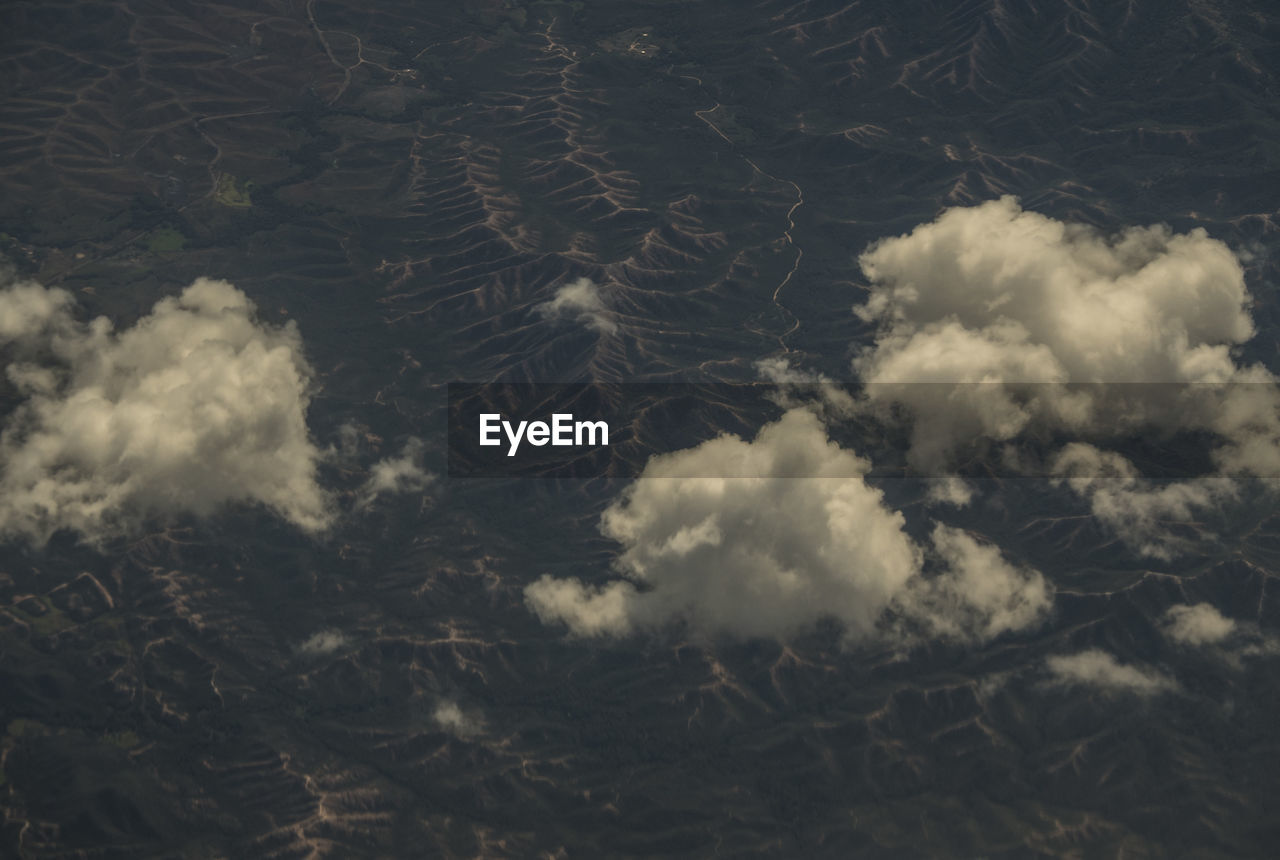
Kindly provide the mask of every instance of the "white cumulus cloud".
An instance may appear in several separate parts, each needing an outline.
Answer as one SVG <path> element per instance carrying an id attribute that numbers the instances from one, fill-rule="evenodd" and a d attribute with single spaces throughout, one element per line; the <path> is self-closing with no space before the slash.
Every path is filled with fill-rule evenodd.
<path id="1" fill-rule="evenodd" d="M 1170 606 L 1162 618 L 1163 633 L 1172 641 L 1183 646 L 1207 649 L 1238 669 L 1244 658 L 1274 657 L 1280 654 L 1280 638 L 1266 632 L 1255 622 L 1238 620 L 1226 617 L 1209 603 Z"/>
<path id="2" fill-rule="evenodd" d="M 806 400 L 798 395 L 808 392 L 816 393 L 817 399 L 807 401 L 814 407 L 839 417 L 847 417 L 853 414 L 856 408 L 856 401 L 843 387 L 822 373 L 796 367 L 786 356 L 777 356 L 758 360 L 754 365 L 761 379 L 778 384 L 783 387 L 774 401 L 784 408 L 803 405 Z"/>
<path id="3" fill-rule="evenodd" d="M 1164 226 L 1135 227 L 1113 236 L 1023 210 L 1011 196 L 973 207 L 951 209 L 908 234 L 875 242 L 859 259 L 871 287 L 867 302 L 854 310 L 879 326 L 876 341 L 853 361 L 873 404 L 898 403 L 913 416 L 912 456 L 918 467 L 939 468 L 954 449 L 977 437 L 1001 442 L 1044 427 L 1110 438 L 1152 427 L 1212 430 L 1230 442 L 1219 457 L 1233 469 L 1268 471 L 1278 463 L 1275 379 L 1262 366 L 1238 367 L 1230 351 L 1254 335 L 1242 267 L 1229 248 L 1200 229 L 1177 235 Z"/>
<path id="4" fill-rule="evenodd" d="M 932 505 L 945 505 L 960 508 L 967 506 L 973 499 L 975 492 L 973 485 L 955 476 L 942 476 L 931 479 L 925 500 Z"/>
<path id="5" fill-rule="evenodd" d="M 1145 697 L 1176 690 L 1178 686 L 1171 678 L 1153 669 L 1118 662 L 1114 656 L 1099 649 L 1090 649 L 1071 655 L 1057 655 L 1047 658 L 1046 665 L 1053 685 L 1090 687 L 1109 692 L 1125 692 Z"/>
<path id="6" fill-rule="evenodd" d="M 1173 641 L 1183 644 L 1194 645 L 1217 644 L 1230 637 L 1237 627 L 1236 622 L 1224 616 L 1211 604 L 1201 603 L 1192 605 L 1171 606 L 1164 616 L 1165 632 Z"/>
<path id="7" fill-rule="evenodd" d="M 478 713 L 464 710 L 455 702 L 450 700 L 439 701 L 432 714 L 432 719 L 439 728 L 460 738 L 467 738 L 479 733 L 483 730 L 483 721 Z"/>
<path id="8" fill-rule="evenodd" d="M 559 287 L 553 299 L 547 302 L 537 305 L 535 309 L 545 317 L 561 319 L 574 319 L 599 332 L 609 334 L 616 331 L 617 325 L 603 299 L 599 287 L 587 277 L 582 277 Z"/>
<path id="9" fill-rule="evenodd" d="M 1057 481 L 1064 481 L 1079 495 L 1089 500 L 1093 515 L 1112 530 L 1127 544 L 1145 555 L 1170 560 L 1184 545 L 1186 540 L 1174 534 L 1172 526 L 1192 523 L 1198 514 L 1236 496 L 1236 484 L 1228 478 L 1212 477 L 1180 481 L 1149 481 L 1140 478 L 1135 467 L 1121 455 L 1083 443 L 1071 443 L 1062 448 L 1051 463 L 1051 471 Z"/>
<path id="10" fill-rule="evenodd" d="M 41 341 L 47 338 L 51 329 L 58 331 L 66 329 L 71 321 L 69 313 L 74 303 L 72 296 L 64 290 L 50 290 L 35 282 L 23 281 L 8 284 L 0 295 L 0 344 L 17 343 L 27 345 Z"/>
<path id="11" fill-rule="evenodd" d="M 309 656 L 321 656 L 333 653 L 345 646 L 348 641 L 343 633 L 333 630 L 324 630 L 314 634 L 297 646 L 298 653 Z"/>
<path id="12" fill-rule="evenodd" d="M 959 641 L 988 641 L 1005 632 L 1033 628 L 1043 621 L 1052 604 L 1051 588 L 1042 575 L 1035 571 L 1016 567 L 1005 560 L 997 548 L 980 542 L 965 531 L 937 524 L 932 533 L 932 549 L 943 562 L 941 574 L 930 578 L 914 577 L 895 602 L 906 622 L 926 638 Z"/>
<path id="13" fill-rule="evenodd" d="M 56 531 L 69 528 L 92 542 L 126 532 L 147 516 L 183 512 L 206 515 L 229 503 L 260 503 L 307 532 L 323 530 L 332 520 L 331 500 L 315 481 L 319 452 L 309 437 L 306 421 L 312 375 L 296 325 L 273 326 L 258 321 L 251 300 L 228 282 L 199 278 L 176 297 L 162 299 L 132 327 L 117 332 L 106 317 L 82 324 L 72 316 L 74 303 L 67 292 L 26 283 L 0 289 L 0 347 L 6 359 L 6 377 L 21 399 L 0 430 L 0 533 L 43 543 Z"/>
<path id="14" fill-rule="evenodd" d="M 953 208 L 906 234 L 876 242 L 858 258 L 871 290 L 857 314 L 878 326 L 875 341 L 852 362 L 864 383 L 863 407 L 887 422 L 910 421 L 910 461 L 917 469 L 945 474 L 963 448 L 1001 449 L 1006 467 L 1039 469 L 1019 453 L 1015 443 L 1065 437 L 1077 440 L 1050 458 L 1050 472 L 1088 499 L 1095 515 L 1140 553 L 1168 559 L 1184 544 L 1166 528 L 1234 496 L 1229 482 L 1215 479 L 1154 483 L 1142 481 L 1129 461 L 1095 446 L 1193 431 L 1211 436 L 1215 475 L 1280 476 L 1280 388 L 1265 367 L 1238 365 L 1232 351 L 1255 334 L 1243 270 L 1234 252 L 1199 228 L 1179 235 L 1164 226 L 1135 227 L 1114 235 L 1022 210 L 1015 198 L 1007 197 L 972 207 Z"/>
<path id="15" fill-rule="evenodd" d="M 435 476 L 423 469 L 420 464 L 425 446 L 421 439 L 411 437 L 406 442 L 401 454 L 397 457 L 380 460 L 371 467 L 369 477 L 359 491 L 356 508 L 367 508 L 379 495 L 420 491 L 435 480 Z"/>
<path id="16" fill-rule="evenodd" d="M 934 531 L 932 555 L 923 551 L 905 532 L 903 515 L 885 506 L 882 493 L 862 480 L 870 464 L 831 441 L 816 414 L 798 407 L 762 429 L 752 442 L 726 434 L 688 450 L 652 457 L 642 474 L 602 516 L 601 531 L 622 546 L 615 567 L 626 578 L 596 585 L 545 576 L 525 589 L 527 605 L 546 623 L 563 622 L 576 635 L 621 635 L 681 620 L 700 633 L 784 639 L 825 619 L 836 619 L 854 640 L 883 632 L 888 617 L 908 619 L 900 629 L 977 642 L 1040 622 L 1050 603 L 1048 587 L 1039 573 L 1012 569 L 997 553 L 963 533 L 942 527 Z M 933 577 L 922 576 L 927 560 L 938 562 Z"/>

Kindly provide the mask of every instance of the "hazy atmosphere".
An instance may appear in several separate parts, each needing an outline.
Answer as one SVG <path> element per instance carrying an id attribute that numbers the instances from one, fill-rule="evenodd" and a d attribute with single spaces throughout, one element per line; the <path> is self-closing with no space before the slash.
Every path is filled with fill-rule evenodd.
<path id="1" fill-rule="evenodd" d="M 663 2 L 10 0 L 0 10 L 0 857 L 24 858 L 1271 857 L 1280 832 L 1280 406 L 1280 11 L 1259 0 L 1012 2 Z"/>

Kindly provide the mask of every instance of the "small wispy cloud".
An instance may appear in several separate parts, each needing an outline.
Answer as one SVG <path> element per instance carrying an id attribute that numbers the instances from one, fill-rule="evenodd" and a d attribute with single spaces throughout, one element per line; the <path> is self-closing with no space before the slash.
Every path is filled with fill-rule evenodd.
<path id="1" fill-rule="evenodd" d="M 441 700 L 433 710 L 432 718 L 436 725 L 443 730 L 460 738 L 469 738 L 483 731 L 483 719 L 477 711 L 465 710 L 456 702 L 451 700 Z"/>
<path id="2" fill-rule="evenodd" d="M 298 653 L 307 656 L 321 656 L 331 654 L 346 646 L 349 641 L 345 635 L 335 630 L 324 630 L 314 634 L 296 647 Z"/>
<path id="3" fill-rule="evenodd" d="M 1112 655 L 1100 649 L 1090 649 L 1071 655 L 1057 655 L 1048 657 L 1044 663 L 1051 677 L 1050 683 L 1057 686 L 1075 686 L 1088 687 L 1111 693 L 1128 693 L 1143 697 L 1147 697 L 1176 690 L 1178 685 L 1170 678 L 1157 670 L 1121 663 Z"/>
<path id="4" fill-rule="evenodd" d="M 796 366 L 787 356 L 774 356 L 755 361 L 755 367 L 760 379 L 785 387 L 773 400 L 785 409 L 805 405 L 812 405 L 835 416 L 847 417 L 853 414 L 857 402 L 843 387 L 821 372 L 809 370 Z M 806 399 L 802 394 L 817 394 L 817 399 Z"/>
<path id="5" fill-rule="evenodd" d="M 1141 479 L 1135 467 L 1119 453 L 1101 450 L 1087 443 L 1071 443 L 1062 448 L 1052 461 L 1051 468 L 1055 483 L 1065 483 L 1078 495 L 1088 500 L 1094 516 L 1113 531 L 1123 542 L 1144 555 L 1169 560 L 1184 548 L 1186 541 L 1171 530 L 1173 524 L 1192 522 L 1201 514 L 1236 496 L 1238 488 L 1232 479 L 1219 476 L 1176 481 L 1154 482 Z"/>
<path id="6" fill-rule="evenodd" d="M 1169 608 L 1162 618 L 1163 632 L 1168 639 L 1182 647 L 1208 649 L 1231 665 L 1239 667 L 1243 659 L 1280 656 L 1280 638 L 1266 632 L 1255 622 L 1228 618 L 1208 602 L 1186 605 L 1176 605 Z"/>
<path id="7" fill-rule="evenodd" d="M 1175 642 L 1188 645 L 1218 644 L 1229 638 L 1237 629 L 1236 622 L 1224 616 L 1212 605 L 1205 603 L 1169 607 L 1164 617 L 1164 627 L 1166 635 Z"/>
<path id="8" fill-rule="evenodd" d="M 581 277 L 558 288 L 553 299 L 534 308 L 545 317 L 555 319 L 571 319 L 581 322 L 591 329 L 606 334 L 611 334 L 617 331 L 617 325 L 601 294 L 600 287 L 586 277 Z"/>
<path id="9" fill-rule="evenodd" d="M 420 465 L 424 449 L 423 440 L 411 437 L 406 442 L 399 456 L 378 461 L 371 467 L 369 477 L 357 493 L 356 509 L 368 508 L 380 495 L 414 492 L 424 489 L 434 481 L 436 476 L 428 472 Z"/>
<path id="10" fill-rule="evenodd" d="M 932 505 L 944 505 L 959 508 L 963 508 L 970 504 L 975 494 L 974 485 L 958 477 L 951 476 L 930 479 L 925 501 Z"/>

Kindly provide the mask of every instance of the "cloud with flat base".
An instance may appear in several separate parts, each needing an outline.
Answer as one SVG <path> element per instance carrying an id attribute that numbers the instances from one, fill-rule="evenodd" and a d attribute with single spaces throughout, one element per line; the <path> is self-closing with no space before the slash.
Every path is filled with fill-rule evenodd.
<path id="1" fill-rule="evenodd" d="M 882 493 L 863 480 L 870 464 L 831 441 L 817 415 L 798 407 L 762 429 L 753 441 L 726 434 L 688 450 L 652 457 L 640 477 L 602 515 L 601 532 L 621 545 L 615 568 L 623 578 L 592 585 L 573 578 L 542 577 L 524 590 L 528 607 L 546 623 L 563 624 L 576 636 L 623 636 L 681 622 L 700 634 L 784 640 L 831 618 L 841 624 L 849 641 L 877 638 L 909 643 L 922 636 L 970 643 L 987 641 L 1006 632 L 1027 629 L 1044 621 L 1052 602 L 1051 590 L 1040 573 L 1011 565 L 994 549 L 960 530 L 938 525 L 926 551 L 905 534 L 903 515 L 886 507 Z"/>

